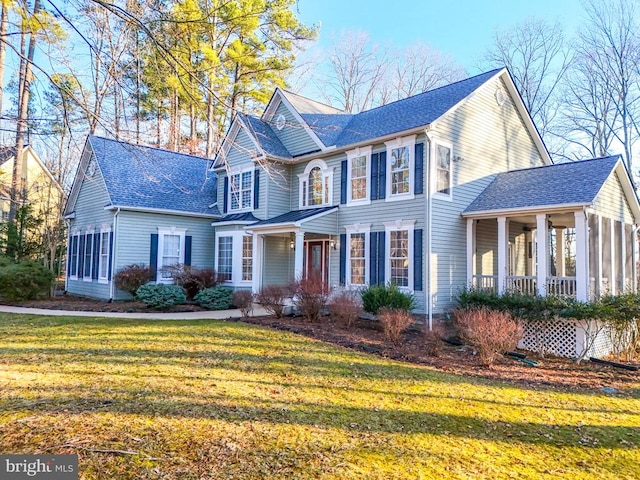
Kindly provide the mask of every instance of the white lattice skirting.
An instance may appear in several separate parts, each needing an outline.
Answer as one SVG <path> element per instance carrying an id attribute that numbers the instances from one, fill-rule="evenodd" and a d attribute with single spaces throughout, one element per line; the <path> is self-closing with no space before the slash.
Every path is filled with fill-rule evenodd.
<path id="1" fill-rule="evenodd" d="M 546 322 L 526 322 L 524 326 L 524 336 L 518 347 L 527 350 L 564 357 L 572 358 L 593 356 L 600 358 L 605 357 L 611 353 L 613 349 L 610 332 L 597 321 L 581 322 L 557 318 Z"/>

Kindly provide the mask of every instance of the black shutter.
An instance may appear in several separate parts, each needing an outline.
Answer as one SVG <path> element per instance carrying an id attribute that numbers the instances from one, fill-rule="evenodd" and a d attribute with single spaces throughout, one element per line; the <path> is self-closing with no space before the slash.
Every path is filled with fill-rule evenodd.
<path id="1" fill-rule="evenodd" d="M 109 260 L 108 267 L 108 280 L 110 281 L 112 277 L 112 270 L 113 266 L 112 264 L 114 236 L 114 232 L 110 232 L 109 235 L 109 245 L 108 256 Z"/>
<path id="2" fill-rule="evenodd" d="M 192 240 L 192 236 L 185 236 L 185 248 L 184 265 L 189 266 L 191 266 Z"/>
<path id="3" fill-rule="evenodd" d="M 253 209 L 257 209 L 259 208 L 260 182 L 260 169 L 256 168 L 254 172 L 253 199 Z"/>
<path id="4" fill-rule="evenodd" d="M 85 243 L 86 235 L 80 235 L 79 239 L 80 241 L 79 245 L 78 262 L 78 276 L 79 278 L 83 278 L 84 272 L 84 256 Z"/>
<path id="5" fill-rule="evenodd" d="M 424 191 L 423 185 L 424 185 L 424 143 L 419 143 L 415 145 L 415 155 L 414 159 L 415 163 L 415 175 L 414 194 L 422 194 Z"/>
<path id="6" fill-rule="evenodd" d="M 370 232 L 370 244 L 369 248 L 370 252 L 369 265 L 370 274 L 369 283 L 371 285 L 375 285 L 378 283 L 377 270 L 377 258 L 378 254 L 377 245 L 377 232 Z"/>
<path id="7" fill-rule="evenodd" d="M 347 257 L 346 259 L 347 245 L 347 238 L 346 234 L 340 234 L 340 274 L 339 272 L 340 277 L 339 279 L 340 285 L 346 285 L 346 265 Z"/>
<path id="8" fill-rule="evenodd" d="M 379 154 L 371 154 L 371 180 L 370 195 L 372 201 L 378 199 L 378 182 Z"/>
<path id="9" fill-rule="evenodd" d="M 94 236 L 93 264 L 92 279 L 97 280 L 98 278 L 99 271 L 100 237 L 100 233 L 95 233 Z"/>
<path id="10" fill-rule="evenodd" d="M 223 200 L 223 213 L 226 214 L 228 210 L 228 203 L 229 183 L 229 178 L 225 176 L 224 181 L 224 187 L 223 191 L 224 195 Z"/>
<path id="11" fill-rule="evenodd" d="M 347 160 L 342 160 L 341 165 L 341 188 L 340 193 L 341 191 L 340 202 L 342 204 L 346 204 L 347 202 Z"/>
<path id="12" fill-rule="evenodd" d="M 378 199 L 382 199 L 386 198 L 386 164 L 387 166 L 386 157 L 386 152 L 380 152 L 379 157 L 378 182 Z"/>
<path id="13" fill-rule="evenodd" d="M 158 241 L 159 237 L 158 234 L 151 234 L 150 245 L 150 256 L 149 265 L 151 273 L 152 281 L 155 281 L 157 274 L 157 269 L 158 247 Z"/>
<path id="14" fill-rule="evenodd" d="M 385 265 L 386 261 L 385 244 L 385 240 L 386 232 L 382 231 L 383 232 L 378 232 L 378 236 L 377 245 L 378 249 L 377 260 L 377 279 L 378 283 L 384 285 L 385 283 Z"/>
<path id="15" fill-rule="evenodd" d="M 413 255 L 414 269 L 414 290 L 419 291 L 423 290 L 423 229 L 414 229 L 414 250 Z"/>

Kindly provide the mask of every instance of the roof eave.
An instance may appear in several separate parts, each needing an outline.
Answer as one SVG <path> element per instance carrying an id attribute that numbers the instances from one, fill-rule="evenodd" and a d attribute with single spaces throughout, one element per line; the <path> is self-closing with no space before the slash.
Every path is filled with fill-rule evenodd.
<path id="1" fill-rule="evenodd" d="M 221 215 L 193 212 L 178 210 L 165 209 L 146 207 L 140 207 L 121 205 L 106 205 L 103 210 L 112 211 L 116 210 L 146 213 L 153 213 L 168 214 L 180 216 L 205 218 L 221 218 Z"/>
<path id="2" fill-rule="evenodd" d="M 548 205 L 529 207 L 508 208 L 498 209 L 493 209 L 469 212 L 462 212 L 461 216 L 465 218 L 481 219 L 494 218 L 498 216 L 519 215 L 530 213 L 532 214 L 539 213 L 554 213 L 580 210 L 584 207 L 591 207 L 593 203 L 585 202 L 578 202 L 580 203 L 562 204 Z"/>

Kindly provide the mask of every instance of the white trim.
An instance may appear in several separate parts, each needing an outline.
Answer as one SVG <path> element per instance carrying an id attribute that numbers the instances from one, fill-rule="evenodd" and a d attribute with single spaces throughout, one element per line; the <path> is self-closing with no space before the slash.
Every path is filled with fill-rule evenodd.
<path id="1" fill-rule="evenodd" d="M 497 287 L 499 295 L 503 295 L 506 290 L 506 281 L 508 257 L 508 224 L 506 216 L 499 216 L 497 219 L 498 232 L 497 239 L 498 244 L 497 247 L 498 251 L 497 266 Z"/>
<path id="2" fill-rule="evenodd" d="M 361 205 L 369 205 L 371 202 L 370 198 L 371 166 L 372 147 L 370 145 L 365 147 L 353 149 L 346 152 L 347 156 L 347 176 L 346 180 L 347 190 L 346 206 Z M 365 188 L 365 197 L 361 199 L 352 200 L 352 163 L 356 158 L 365 157 L 365 179 L 366 183 Z"/>
<path id="3" fill-rule="evenodd" d="M 328 167 L 324 160 L 316 159 L 308 163 L 303 173 L 298 174 L 299 182 L 299 209 L 306 209 L 324 207 L 333 205 L 333 167 Z M 323 203 L 319 204 L 309 205 L 306 204 L 307 199 L 307 195 L 304 195 L 305 189 L 305 183 L 307 194 L 309 187 L 309 173 L 315 168 L 320 168 L 322 175 L 322 195 Z M 325 198 L 328 198 L 328 203 L 324 203 Z M 325 191 L 325 186 L 328 189 Z"/>
<path id="4" fill-rule="evenodd" d="M 238 134 L 242 128 L 244 129 L 257 151 L 257 156 L 266 156 L 264 151 L 254 137 L 252 130 L 244 123 L 238 115 L 236 115 L 228 131 L 225 136 L 221 146 L 215 156 L 215 159 L 212 166 L 209 170 L 215 170 L 227 163 L 226 159 L 229 151 L 234 144 Z"/>
<path id="5" fill-rule="evenodd" d="M 348 288 L 356 287 L 357 288 L 363 287 L 369 284 L 370 279 L 369 275 L 370 249 L 370 238 L 371 224 L 354 224 L 344 226 L 346 233 L 346 242 L 345 249 L 346 253 L 345 264 L 345 286 Z M 364 234 L 364 268 L 365 272 L 363 284 L 351 284 L 351 274 L 350 240 L 353 234 Z"/>
<path id="6" fill-rule="evenodd" d="M 169 214 L 179 216 L 193 217 L 214 219 L 221 218 L 223 215 L 206 214 L 202 213 L 181 211 L 179 210 L 174 210 L 154 208 L 140 207 L 136 207 L 116 205 L 108 205 L 103 208 L 108 211 L 118 210 L 138 212 L 155 213 Z"/>
<path id="7" fill-rule="evenodd" d="M 225 285 L 232 286 L 254 287 L 254 281 L 256 278 L 256 273 L 261 269 L 256 269 L 256 251 L 257 245 L 255 241 L 258 235 L 242 230 L 216 232 L 215 237 L 215 244 L 214 248 L 215 260 L 215 269 L 219 272 L 219 248 L 220 238 L 231 237 L 231 279 L 223 281 Z M 243 242 L 243 237 L 251 237 L 253 242 L 252 247 L 252 280 L 242 280 Z"/>
<path id="8" fill-rule="evenodd" d="M 240 168 L 227 171 L 228 184 L 229 183 L 227 203 L 228 207 L 227 214 L 233 214 L 253 211 L 254 190 L 255 170 L 255 166 Z M 249 207 L 242 207 L 242 178 L 243 174 L 247 173 L 250 172 L 250 196 Z M 233 196 L 232 177 L 238 175 L 239 177 L 240 187 L 237 191 L 238 195 L 238 208 L 232 208 L 233 203 L 232 200 Z"/>
<path id="9" fill-rule="evenodd" d="M 620 267 L 616 265 L 615 256 L 616 250 L 617 250 L 615 242 L 615 221 L 613 218 L 609 218 L 610 227 L 609 230 L 610 236 L 609 240 L 610 254 L 610 279 L 609 283 L 610 291 L 609 293 L 612 295 L 617 295 L 617 271 Z"/>
<path id="10" fill-rule="evenodd" d="M 536 214 L 536 266 L 537 288 L 537 294 L 541 296 L 547 296 L 547 263 L 548 261 L 547 246 L 548 231 L 547 214 Z"/>
<path id="11" fill-rule="evenodd" d="M 412 199 L 414 198 L 415 156 L 415 151 L 416 135 L 401 137 L 385 142 L 386 150 L 386 197 L 385 201 L 394 201 Z M 406 147 L 408 151 L 409 161 L 408 171 L 409 175 L 408 181 L 409 187 L 409 191 L 404 193 L 391 194 L 392 180 L 392 151 L 395 149 L 404 148 Z"/>
<path id="12" fill-rule="evenodd" d="M 229 220 L 231 221 L 213 222 L 212 221 L 211 226 L 216 227 L 227 226 L 236 225 L 240 226 L 245 225 L 250 225 L 260 220 L 244 221 L 233 221 Z"/>
<path id="13" fill-rule="evenodd" d="M 453 201 L 453 180 L 454 176 L 453 172 L 454 164 L 454 151 L 451 143 L 440 141 L 436 139 L 434 142 L 434 191 L 434 198 L 442 200 Z M 449 149 L 450 158 L 449 169 L 449 193 L 445 193 L 437 191 L 438 158 L 437 151 L 438 145 Z"/>
<path id="14" fill-rule="evenodd" d="M 167 266 L 174 265 L 174 264 L 164 265 L 162 261 L 163 256 L 165 236 L 169 235 L 174 236 L 179 236 L 179 245 L 178 260 L 176 264 L 184 264 L 185 255 L 186 237 L 187 228 L 165 227 L 157 227 L 158 235 L 158 244 L 156 270 L 156 282 L 159 283 L 173 284 L 173 278 L 167 278 L 162 276 L 162 269 Z"/>
<path id="15" fill-rule="evenodd" d="M 397 220 L 390 222 L 383 222 L 385 229 L 385 279 L 391 280 L 391 254 L 390 235 L 392 231 L 407 231 L 408 242 L 407 247 L 408 271 L 407 286 L 397 286 L 401 289 L 407 291 L 413 291 L 414 283 L 414 258 L 413 260 L 414 254 L 414 234 L 413 236 L 416 220 Z"/>
<path id="16" fill-rule="evenodd" d="M 102 225 L 100 229 L 100 249 L 98 257 L 98 283 L 107 284 L 109 283 L 109 277 L 108 273 L 109 263 L 109 259 L 113 253 L 110 250 L 110 234 L 112 231 L 111 225 L 106 226 Z M 103 239 L 103 234 L 106 234 L 107 241 L 106 242 L 107 247 L 107 251 L 103 258 L 102 249 L 104 244 Z M 101 275 L 102 271 L 103 261 L 106 262 L 105 271 L 105 276 Z"/>
<path id="17" fill-rule="evenodd" d="M 69 266 L 70 272 L 68 272 L 70 280 L 78 280 L 79 260 L 79 244 L 80 230 L 73 230 L 70 234 L 70 248 L 69 246 L 70 257 Z M 75 248 L 75 255 L 76 259 L 75 266 L 75 275 L 73 272 L 73 258 L 74 252 L 71 251 L 73 244 L 73 237 L 77 237 Z"/>
<path id="18" fill-rule="evenodd" d="M 583 302 L 588 301 L 589 293 L 588 250 L 588 223 L 584 211 L 574 211 L 576 238 L 576 299 Z"/>
<path id="19" fill-rule="evenodd" d="M 525 207 L 511 208 L 488 210 L 466 213 L 462 212 L 461 215 L 465 218 L 488 219 L 495 218 L 496 216 L 505 215 L 511 216 L 523 213 L 528 213 L 543 212 L 548 214 L 560 212 L 570 213 L 574 211 L 580 210 L 584 207 L 590 207 L 593 205 L 589 203 L 577 203 L 575 204 L 562 204 L 545 206 Z"/>
<path id="20" fill-rule="evenodd" d="M 83 281 L 88 282 L 93 282 L 93 272 L 96 267 L 93 263 L 93 260 L 95 248 L 94 235 L 95 231 L 94 227 L 87 227 L 85 233 L 85 250 L 84 255 L 83 274 Z M 87 235 L 91 235 L 91 245 L 90 264 L 91 266 L 89 270 L 89 275 L 88 277 L 84 275 L 86 271 L 86 243 Z"/>

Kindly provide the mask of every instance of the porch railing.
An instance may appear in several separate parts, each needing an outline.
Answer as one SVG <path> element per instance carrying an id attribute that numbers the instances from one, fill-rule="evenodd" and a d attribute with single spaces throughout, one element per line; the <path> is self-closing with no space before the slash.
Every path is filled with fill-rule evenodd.
<path id="1" fill-rule="evenodd" d="M 506 283 L 505 287 L 508 292 L 517 293 L 528 295 L 535 295 L 537 292 L 537 280 L 535 276 L 516 276 L 510 275 L 506 277 Z"/>
<path id="2" fill-rule="evenodd" d="M 547 290 L 548 294 L 569 297 L 575 297 L 577 288 L 576 277 L 559 277 L 555 276 L 553 277 L 549 277 L 547 283 Z"/>
<path id="3" fill-rule="evenodd" d="M 505 288 L 507 292 L 516 293 L 527 295 L 534 295 L 538 294 L 536 276 L 518 276 L 510 275 L 505 277 Z M 575 297 L 577 288 L 576 277 L 561 277 L 553 276 L 547 278 L 546 290 L 548 295 L 555 295 L 567 297 Z M 473 280 L 473 287 L 482 291 L 497 292 L 497 275 L 474 275 Z"/>
<path id="4" fill-rule="evenodd" d="M 473 287 L 478 290 L 490 292 L 497 292 L 497 276 L 493 275 L 474 275 L 473 280 Z"/>

